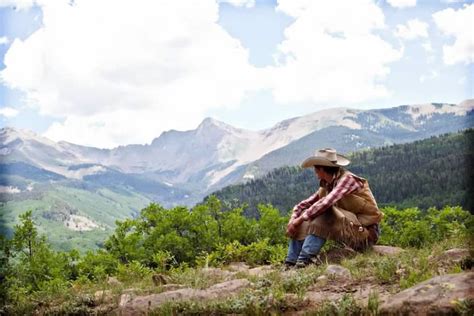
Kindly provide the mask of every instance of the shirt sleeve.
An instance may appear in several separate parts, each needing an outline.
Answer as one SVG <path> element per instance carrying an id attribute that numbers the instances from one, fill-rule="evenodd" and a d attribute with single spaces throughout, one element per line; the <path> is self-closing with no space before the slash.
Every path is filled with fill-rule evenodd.
<path id="1" fill-rule="evenodd" d="M 363 187 L 363 182 L 355 177 L 351 175 L 347 175 L 341 179 L 330 193 L 317 201 L 309 207 L 306 210 L 301 216 L 306 221 L 312 219 L 321 214 L 328 208 L 333 205 L 344 196 L 350 194 Z"/>
<path id="2" fill-rule="evenodd" d="M 306 209 L 315 203 L 319 200 L 319 190 L 312 195 L 306 199 L 295 205 L 293 209 L 293 213 L 291 217 L 293 219 L 298 218 L 304 211 Z"/>

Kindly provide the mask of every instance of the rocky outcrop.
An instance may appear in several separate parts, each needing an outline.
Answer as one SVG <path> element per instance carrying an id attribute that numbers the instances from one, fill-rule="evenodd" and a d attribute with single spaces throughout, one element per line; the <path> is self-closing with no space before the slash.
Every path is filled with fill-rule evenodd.
<path id="1" fill-rule="evenodd" d="M 372 247 L 372 249 L 375 253 L 388 256 L 397 255 L 404 251 L 402 248 L 389 246 L 376 245 Z"/>
<path id="2" fill-rule="evenodd" d="M 474 300 L 474 272 L 465 272 L 467 273 L 454 274 L 439 276 L 433 278 L 392 296 L 380 307 L 380 315 L 451 315 L 456 313 L 457 304 L 461 304 L 464 301 Z"/>
<path id="3" fill-rule="evenodd" d="M 121 298 L 120 302 L 121 309 L 120 314 L 124 316 L 127 315 L 139 315 L 146 314 L 166 302 L 188 300 L 209 300 L 227 298 L 239 292 L 243 289 L 249 286 L 250 282 L 246 279 L 237 279 L 213 285 L 207 289 L 203 290 L 187 288 L 144 296 L 139 296 L 132 298 L 129 296 Z"/>

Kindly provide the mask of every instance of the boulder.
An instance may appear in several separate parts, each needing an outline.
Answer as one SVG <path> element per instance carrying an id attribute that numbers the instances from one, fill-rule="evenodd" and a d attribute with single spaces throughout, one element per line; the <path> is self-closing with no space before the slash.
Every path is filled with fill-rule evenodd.
<path id="1" fill-rule="evenodd" d="M 121 315 L 136 315 L 145 314 L 157 308 L 165 302 L 188 300 L 209 300 L 228 297 L 234 295 L 244 288 L 248 287 L 250 283 L 247 279 L 237 279 L 213 285 L 207 289 L 203 290 L 187 288 L 144 296 L 138 296 L 127 301 L 128 297 L 121 296 L 124 300 L 123 304 L 121 304 Z"/>
<path id="2" fill-rule="evenodd" d="M 460 248 L 454 248 L 448 250 L 444 252 L 439 256 L 435 258 L 435 260 L 443 262 L 456 263 L 460 263 L 465 259 L 470 257 L 470 254 L 468 249 Z"/>
<path id="3" fill-rule="evenodd" d="M 228 280 L 232 278 L 232 276 L 236 274 L 236 272 L 229 271 L 218 268 L 214 268 L 210 267 L 208 268 L 204 268 L 200 271 L 204 274 L 209 277 L 214 278 L 223 279 Z"/>
<path id="4" fill-rule="evenodd" d="M 257 277 L 263 276 L 274 271 L 275 270 L 270 267 L 272 266 L 258 266 L 260 267 L 253 268 L 249 270 L 248 269 L 248 274 L 252 276 L 259 276 Z"/>
<path id="5" fill-rule="evenodd" d="M 354 257 L 357 253 L 356 251 L 351 248 L 347 247 L 343 247 L 345 248 L 334 248 L 329 250 L 329 251 L 321 253 L 317 258 L 317 262 L 319 263 L 323 263 L 338 264 L 344 259 L 346 259 Z"/>
<path id="6" fill-rule="evenodd" d="M 107 280 L 107 284 L 110 286 L 114 287 L 118 287 L 122 285 L 122 284 L 117 278 L 109 276 Z"/>
<path id="7" fill-rule="evenodd" d="M 245 272 L 249 270 L 250 268 L 246 263 L 242 262 L 233 262 L 228 265 L 228 269 L 231 271 L 238 272 Z"/>
<path id="8" fill-rule="evenodd" d="M 94 302 L 97 304 L 103 304 L 108 303 L 106 304 L 113 302 L 114 298 L 112 291 L 108 290 L 98 290 L 100 291 L 96 291 L 94 295 Z"/>
<path id="9" fill-rule="evenodd" d="M 374 252 L 379 254 L 388 256 L 397 255 L 404 251 L 402 248 L 389 246 L 374 245 L 372 248 Z"/>
<path id="10" fill-rule="evenodd" d="M 474 272 L 464 272 L 466 273 L 453 274 L 438 276 L 389 297 L 380 309 L 380 315 L 449 315 L 456 314 L 456 304 L 465 300 L 474 300 Z"/>
<path id="11" fill-rule="evenodd" d="M 349 270 L 339 265 L 328 265 L 326 269 L 325 274 L 326 275 L 329 277 L 337 278 L 338 279 L 350 279 L 353 277 L 352 276 Z"/>

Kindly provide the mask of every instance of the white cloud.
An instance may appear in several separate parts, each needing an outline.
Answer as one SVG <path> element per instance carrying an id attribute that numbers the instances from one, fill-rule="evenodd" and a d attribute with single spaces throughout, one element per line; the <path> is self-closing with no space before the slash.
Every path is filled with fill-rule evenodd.
<path id="1" fill-rule="evenodd" d="M 407 40 L 412 40 L 421 37 L 427 38 L 428 36 L 428 24 L 417 19 L 412 19 L 407 22 L 406 25 L 397 25 L 395 33 L 395 36 Z"/>
<path id="2" fill-rule="evenodd" d="M 436 71 L 432 70 L 429 74 L 425 75 L 421 75 L 419 79 L 420 83 L 423 83 L 428 80 L 432 80 L 439 77 L 439 73 Z"/>
<path id="3" fill-rule="evenodd" d="M 39 113 L 64 119 L 64 123 L 53 125 L 46 134 L 54 139 L 72 137 L 77 143 L 101 146 L 112 146 L 125 143 L 148 141 L 170 127 L 177 128 L 196 123 L 211 108 L 237 106 L 245 95 L 257 86 L 255 70 L 248 62 L 248 52 L 218 24 L 218 4 L 214 1 L 170 1 L 162 2 L 142 0 L 133 2 L 112 0 L 96 1 L 76 0 L 72 6 L 66 1 L 37 0 L 43 11 L 43 26 L 24 41 L 17 39 L 13 42 L 4 59 L 6 67 L 1 73 L 2 80 L 11 88 L 16 88 L 25 92 L 31 105 L 38 107 Z"/>
<path id="4" fill-rule="evenodd" d="M 0 45 L 5 45 L 9 43 L 9 39 L 5 36 L 1 37 L 0 38 Z"/>
<path id="5" fill-rule="evenodd" d="M 321 2 L 311 1 L 279 0 L 278 10 L 294 17 L 296 21 L 285 30 L 285 39 L 279 46 L 279 53 L 276 57 L 279 66 L 267 68 L 271 80 L 269 84 L 273 89 L 276 100 L 283 103 L 306 101 L 319 103 L 326 102 L 341 102 L 348 103 L 383 97 L 390 94 L 381 82 L 390 72 L 388 64 L 401 58 L 402 52 L 397 50 L 373 32 L 385 27 L 383 11 L 370 0 L 348 1 L 327 1 Z"/>
<path id="6" fill-rule="evenodd" d="M 35 5 L 37 1 L 35 0 L 0 0 L 0 7 L 14 7 L 18 10 L 25 10 L 30 8 Z"/>
<path id="7" fill-rule="evenodd" d="M 0 115 L 6 117 L 6 118 L 10 118 L 14 117 L 18 115 L 19 111 L 13 108 L 9 107 L 2 107 L 4 108 L 0 108 Z"/>
<path id="8" fill-rule="evenodd" d="M 462 63 L 466 64 L 474 62 L 474 4 L 464 5 L 463 9 L 455 10 L 450 8 L 434 13 L 433 16 L 435 23 L 441 32 L 451 37 L 455 38 L 454 44 L 450 45 L 443 45 L 443 59 L 446 65 L 452 65 L 458 63 Z"/>
<path id="9" fill-rule="evenodd" d="M 387 1 L 392 7 L 401 8 L 413 7 L 416 6 L 417 1 L 415 0 L 387 0 Z"/>
<path id="10" fill-rule="evenodd" d="M 242 7 L 251 8 L 255 6 L 255 0 L 218 0 L 219 3 L 228 3 L 234 6 L 238 7 Z"/>

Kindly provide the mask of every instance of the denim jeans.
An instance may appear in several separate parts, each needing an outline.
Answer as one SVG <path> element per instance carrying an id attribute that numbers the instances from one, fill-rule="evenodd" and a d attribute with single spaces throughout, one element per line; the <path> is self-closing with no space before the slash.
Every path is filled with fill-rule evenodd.
<path id="1" fill-rule="evenodd" d="M 296 263 L 296 261 L 302 261 L 307 262 L 313 257 L 317 255 L 324 244 L 326 240 L 323 238 L 310 234 L 303 240 L 299 240 L 291 239 L 289 243 L 288 252 L 287 257 L 285 261 L 288 263 Z"/>

